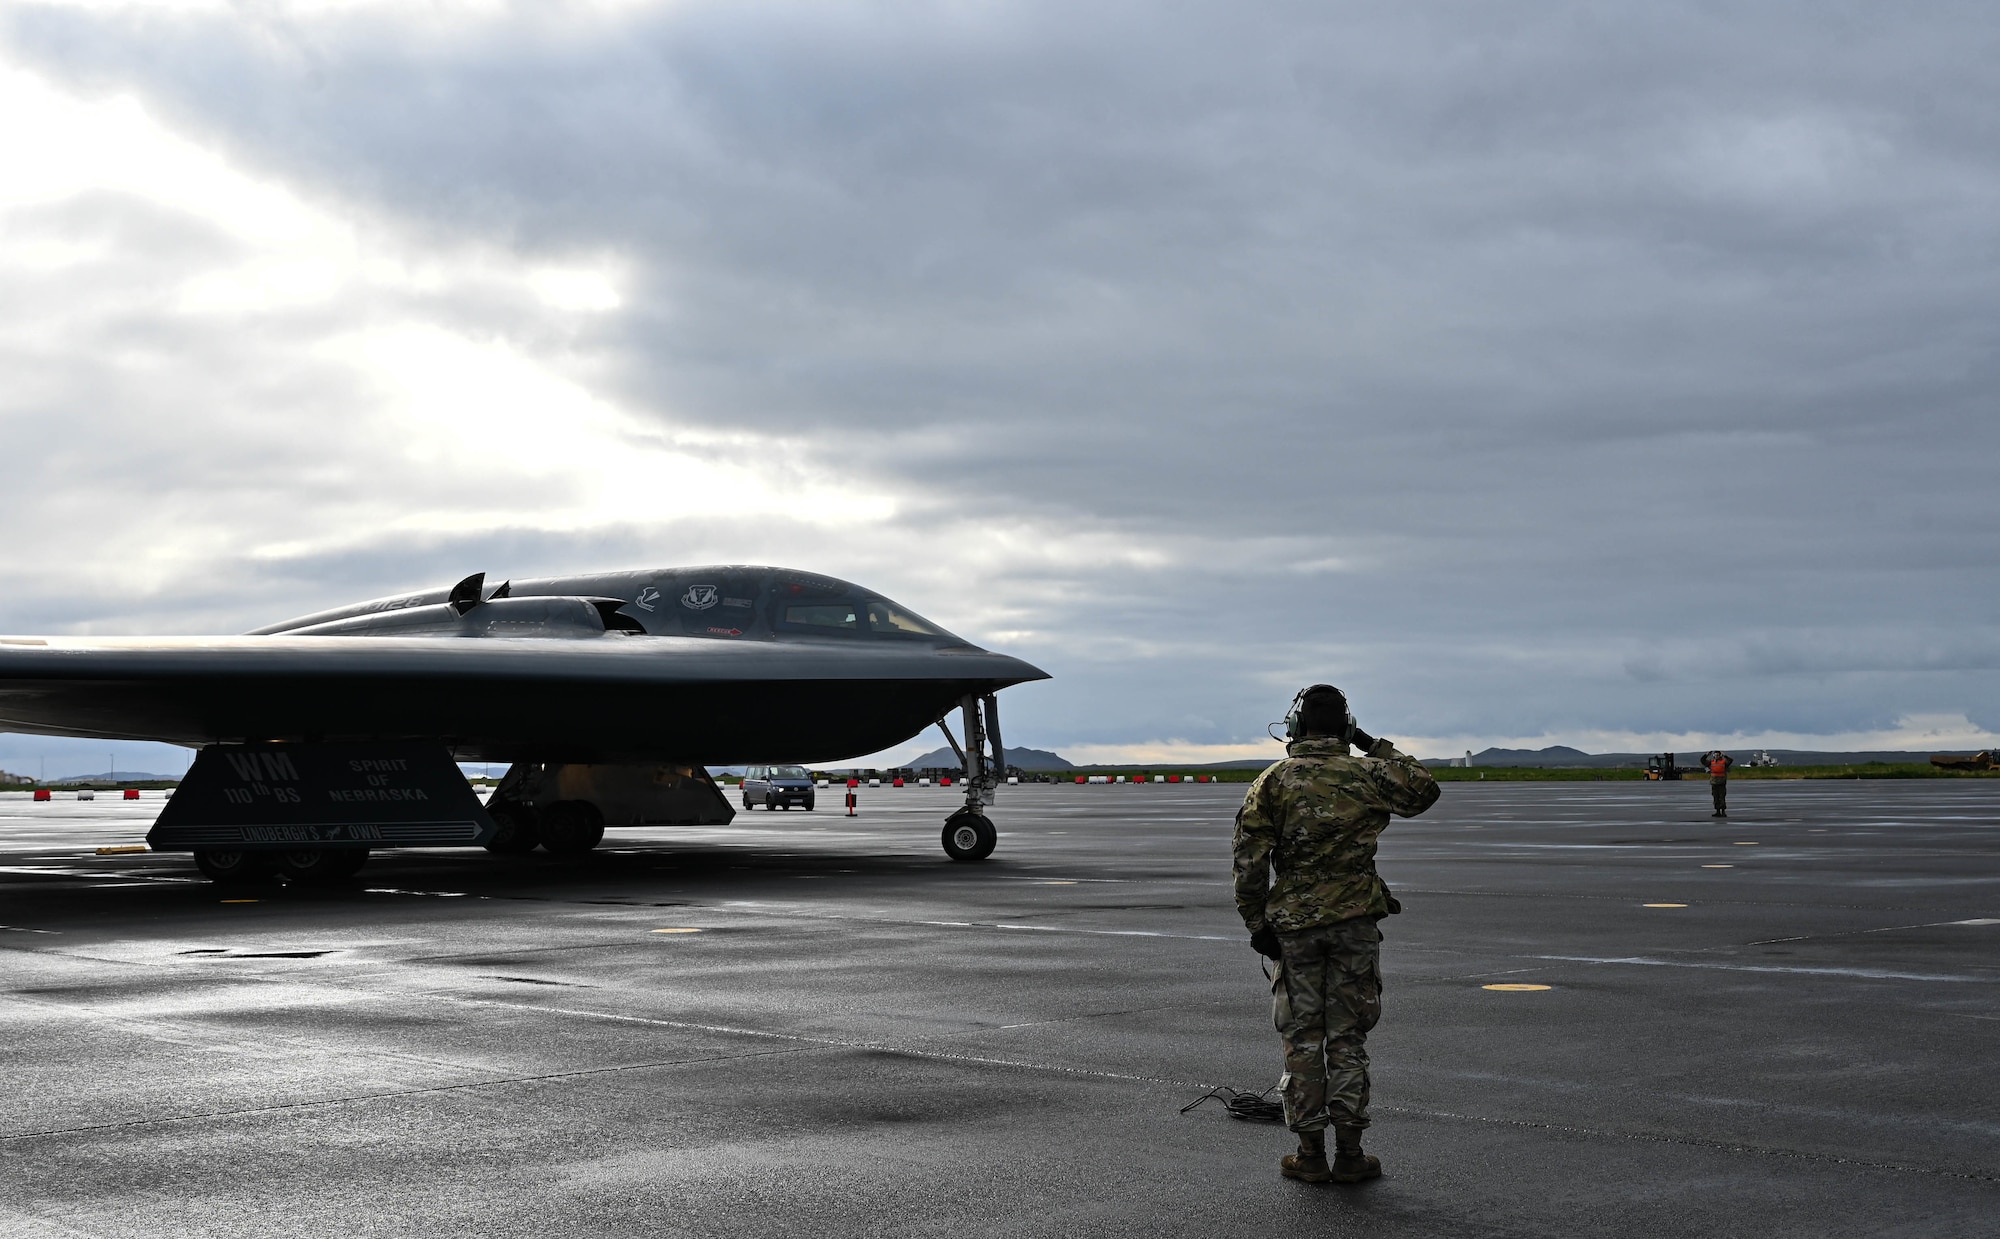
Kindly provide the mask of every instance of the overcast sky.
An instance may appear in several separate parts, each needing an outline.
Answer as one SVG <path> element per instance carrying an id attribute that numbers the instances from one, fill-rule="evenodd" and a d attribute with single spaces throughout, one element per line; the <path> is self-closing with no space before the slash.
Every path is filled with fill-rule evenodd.
<path id="1" fill-rule="evenodd" d="M 1007 738 L 1078 758 L 1212 760 L 1274 752 L 1262 731 L 1306 681 L 1346 686 L 1362 723 L 1431 755 L 1501 743 L 1601 749 L 1960 747 L 2000 740 L 1999 502 L 2000 18 L 1989 5 L 1739 4 L 778 3 L 270 3 L 0 5 L 1 631 L 86 633 L 233 632 L 331 604 L 459 579 L 720 561 L 792 564 L 858 580 L 1057 677 L 1006 694 Z M 97 750 L 0 736 L 0 764 L 103 769 Z"/>

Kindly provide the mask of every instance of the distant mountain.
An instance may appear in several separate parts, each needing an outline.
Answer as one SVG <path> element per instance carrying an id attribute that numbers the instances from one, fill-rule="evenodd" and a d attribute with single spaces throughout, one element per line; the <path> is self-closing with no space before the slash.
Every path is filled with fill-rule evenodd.
<path id="1" fill-rule="evenodd" d="M 80 775 L 50 780 L 50 785 L 60 785 L 107 782 L 179 781 L 183 776 L 179 774 L 160 774 L 138 771 L 118 771 L 100 774 Z"/>
<path id="2" fill-rule="evenodd" d="M 1470 766 L 1534 768 L 1643 768 L 1651 755 L 1627 753 L 1590 754 L 1567 746 L 1552 746 L 1537 750 L 1489 748 L 1471 756 Z M 1756 752 L 1768 752 L 1780 765 L 1797 766 L 1864 764 L 1871 762 L 1902 763 L 1927 761 L 1932 753 L 1960 753 L 1970 756 L 1971 750 L 1879 751 L 1844 752 L 1770 749 L 1749 746 L 1724 750 L 1741 762 Z M 1677 766 L 1699 765 L 1701 750 L 1676 753 Z M 1464 759 L 1462 755 L 1452 757 L 1424 758 L 1424 764 L 1442 766 L 1456 764 Z"/>
<path id="3" fill-rule="evenodd" d="M 1030 748 L 1009 747 L 1004 751 L 1007 764 L 1029 771 L 1071 770 L 1078 767 L 1054 752 Z M 904 766 L 914 769 L 939 768 L 960 768 L 962 764 L 949 748 L 939 748 L 910 760 Z"/>
<path id="4" fill-rule="evenodd" d="M 1567 746 L 1552 746 L 1538 750 L 1489 748 L 1473 755 L 1470 764 L 1474 766 L 1558 768 L 1569 767 L 1609 767 L 1627 764 L 1633 760 L 1630 755 L 1615 754 L 1598 756 Z M 1644 765 L 1644 757 L 1638 757 L 1635 764 Z"/>

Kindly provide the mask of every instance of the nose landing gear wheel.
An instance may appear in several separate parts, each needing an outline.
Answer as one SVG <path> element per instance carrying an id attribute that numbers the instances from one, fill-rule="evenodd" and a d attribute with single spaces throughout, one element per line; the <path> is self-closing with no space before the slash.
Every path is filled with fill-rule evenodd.
<path id="1" fill-rule="evenodd" d="M 943 829 L 942 842 L 945 851 L 954 861 L 971 862 L 983 860 L 993 852 L 997 843 L 997 832 L 988 818 L 969 810 L 961 810 L 948 819 Z"/>

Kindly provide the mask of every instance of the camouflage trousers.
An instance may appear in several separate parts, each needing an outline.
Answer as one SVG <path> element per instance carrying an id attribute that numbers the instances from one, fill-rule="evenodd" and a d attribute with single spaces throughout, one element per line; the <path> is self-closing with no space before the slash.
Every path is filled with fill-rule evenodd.
<path id="1" fill-rule="evenodd" d="M 1273 986 L 1273 1020 L 1283 1040 L 1286 1070 L 1281 1082 L 1287 1125 L 1296 1132 L 1319 1131 L 1330 1125 L 1367 1127 L 1369 1083 L 1365 1035 L 1379 1020 L 1381 987 L 1378 957 L 1382 936 L 1374 918 L 1362 917 L 1279 936 L 1283 954 Z"/>

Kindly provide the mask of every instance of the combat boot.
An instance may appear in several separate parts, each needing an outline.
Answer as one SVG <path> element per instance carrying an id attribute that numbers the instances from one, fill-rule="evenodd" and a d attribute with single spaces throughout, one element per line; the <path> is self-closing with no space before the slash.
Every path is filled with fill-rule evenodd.
<path id="1" fill-rule="evenodd" d="M 1299 1132 L 1299 1150 L 1281 1159 L 1281 1172 L 1284 1177 L 1308 1183 L 1324 1183 L 1335 1177 L 1325 1156 L 1324 1131 Z"/>
<path id="2" fill-rule="evenodd" d="M 1330 1167 L 1329 1176 L 1336 1183 L 1357 1183 L 1381 1177 L 1380 1163 L 1377 1158 L 1362 1151 L 1362 1129 L 1358 1127 L 1338 1127 L 1336 1131 L 1336 1155 Z"/>

